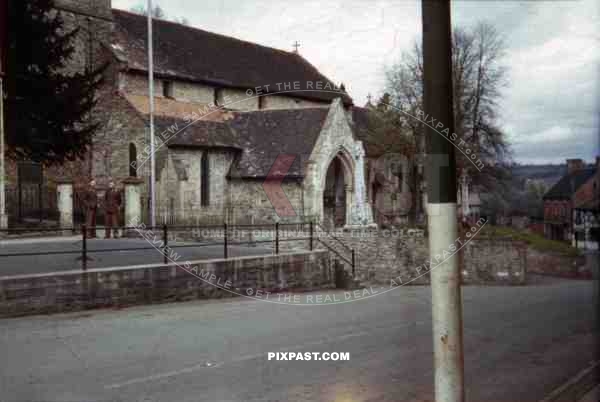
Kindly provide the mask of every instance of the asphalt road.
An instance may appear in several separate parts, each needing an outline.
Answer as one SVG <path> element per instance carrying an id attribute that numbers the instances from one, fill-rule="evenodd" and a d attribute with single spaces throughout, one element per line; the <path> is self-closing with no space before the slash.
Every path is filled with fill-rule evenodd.
<path id="1" fill-rule="evenodd" d="M 0 320 L 0 401 L 79 401 L 353 401 L 433 401 L 433 359 L 432 355 L 430 289 L 426 287 L 404 287 L 384 295 L 347 304 L 307 307 L 271 304 L 246 298 L 138 307 L 124 310 L 95 311 L 87 313 Z M 587 365 L 594 358 L 593 313 L 594 300 L 593 281 L 542 279 L 535 285 L 523 287 L 464 287 L 464 327 L 467 400 L 493 402 L 538 401 L 555 387 Z M 279 351 L 310 352 L 350 352 L 350 361 L 269 361 L 266 353 Z"/>
<path id="2" fill-rule="evenodd" d="M 24 239 L 0 241 L 0 276 L 18 275 L 38 273 L 56 272 L 81 268 L 81 257 L 82 241 L 80 236 L 74 237 L 39 239 Z M 91 259 L 87 263 L 87 268 L 100 268 L 158 263 L 163 262 L 163 255 L 151 244 L 143 239 L 128 238 L 124 239 L 87 239 L 88 255 Z M 181 257 L 177 261 L 223 258 L 224 252 L 224 245 L 205 245 L 208 243 L 176 242 L 170 241 L 169 246 L 187 246 L 173 249 Z M 230 257 L 272 254 L 272 248 L 229 245 L 228 252 Z M 2 256 L 8 254 L 37 253 L 44 252 L 56 253 L 66 251 L 73 254 L 58 254 L 35 256 Z M 139 250 L 130 251 L 122 250 L 135 248 Z"/>

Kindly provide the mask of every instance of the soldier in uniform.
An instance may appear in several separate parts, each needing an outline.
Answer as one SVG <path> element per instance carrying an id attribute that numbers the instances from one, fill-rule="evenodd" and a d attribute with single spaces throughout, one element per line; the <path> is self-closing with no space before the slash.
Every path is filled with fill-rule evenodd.
<path id="1" fill-rule="evenodd" d="M 119 220 L 119 216 L 120 208 L 122 203 L 122 199 L 121 195 L 119 191 L 115 189 L 115 185 L 113 181 L 110 181 L 109 185 L 109 189 L 106 191 L 104 200 L 106 227 L 105 235 L 106 239 L 111 238 L 111 229 L 113 229 L 114 238 L 117 238 L 118 234 Z"/>
<path id="2" fill-rule="evenodd" d="M 89 185 L 84 194 L 83 199 L 83 205 L 85 209 L 86 224 L 89 229 L 88 236 L 90 238 L 96 238 L 96 229 L 95 231 L 96 221 L 97 205 L 98 201 L 96 187 L 96 183 L 93 178 L 89 183 Z"/>

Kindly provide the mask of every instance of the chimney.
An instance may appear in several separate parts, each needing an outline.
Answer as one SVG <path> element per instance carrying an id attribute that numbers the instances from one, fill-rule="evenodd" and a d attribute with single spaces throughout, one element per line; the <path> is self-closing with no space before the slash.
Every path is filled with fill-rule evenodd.
<path id="1" fill-rule="evenodd" d="M 568 159 L 566 160 L 567 164 L 567 174 L 571 174 L 577 171 L 585 168 L 585 164 L 583 160 L 581 159 Z"/>

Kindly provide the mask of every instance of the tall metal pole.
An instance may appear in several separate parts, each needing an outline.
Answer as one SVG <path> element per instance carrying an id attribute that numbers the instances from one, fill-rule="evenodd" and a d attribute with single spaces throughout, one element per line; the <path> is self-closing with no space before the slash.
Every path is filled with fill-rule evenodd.
<path id="1" fill-rule="evenodd" d="M 4 121 L 4 100 L 3 77 L 2 67 L 0 65 L 0 229 L 6 229 L 8 226 L 8 219 L 6 213 L 5 182 L 5 144 Z"/>
<path id="2" fill-rule="evenodd" d="M 428 160 L 426 173 L 428 188 L 428 225 L 430 240 L 430 255 L 432 259 L 431 281 L 435 380 L 435 402 L 464 402 L 464 366 L 462 332 L 462 307 L 460 285 L 460 274 L 456 255 L 444 260 L 437 260 L 435 256 L 447 254 L 451 247 L 456 245 L 457 233 L 457 205 L 456 166 L 453 146 L 441 135 L 429 127 L 425 127 L 428 141 Z M 435 120 L 439 132 L 446 128 L 454 132 L 452 79 L 450 0 L 422 0 L 424 88 L 424 113 Z M 440 129 L 438 123 L 444 126 Z"/>
<path id="3" fill-rule="evenodd" d="M 155 145 L 154 120 L 154 76 L 153 53 L 153 30 L 152 13 L 153 9 L 152 4 L 152 0 L 148 0 L 147 4 L 148 22 L 148 68 L 149 90 L 149 109 L 150 131 L 150 187 L 150 212 L 151 216 L 150 221 L 153 228 L 156 226 L 155 217 Z"/>
<path id="4" fill-rule="evenodd" d="M 5 66 L 5 61 L 8 44 L 8 2 L 4 0 L 0 0 L 0 229 L 6 229 L 8 226 L 8 218 L 6 212 L 5 183 L 5 143 L 4 120 L 4 90 L 3 86 L 4 82 Z"/>

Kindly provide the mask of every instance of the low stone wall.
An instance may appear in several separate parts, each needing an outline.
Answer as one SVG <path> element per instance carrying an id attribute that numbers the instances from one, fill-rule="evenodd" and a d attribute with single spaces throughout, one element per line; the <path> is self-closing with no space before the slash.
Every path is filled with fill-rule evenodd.
<path id="1" fill-rule="evenodd" d="M 160 264 L 132 267 L 101 269 L 91 269 L 87 271 L 69 271 L 46 274 L 0 277 L 0 317 L 72 311 L 104 307 L 120 307 L 129 305 L 228 297 L 251 294 L 257 296 L 257 290 L 264 299 L 266 292 L 308 291 L 333 287 L 334 280 L 327 251 L 317 251 L 276 255 L 233 258 L 226 260 L 210 260 L 194 262 L 189 266 L 178 267 L 172 264 L 166 266 Z"/>
<path id="2" fill-rule="evenodd" d="M 523 242 L 503 239 L 491 239 L 478 237 L 467 244 L 464 249 L 462 277 L 465 284 L 478 283 L 487 283 L 519 285 L 526 283 L 526 275 L 528 271 L 527 258 L 528 251 L 527 244 Z"/>
<path id="3" fill-rule="evenodd" d="M 361 229 L 335 233 L 336 237 L 349 247 L 355 249 L 356 259 L 356 273 L 359 280 L 366 284 L 389 284 L 391 280 L 408 284 L 429 284 L 430 276 L 428 272 L 429 260 L 428 240 L 421 231 L 396 231 L 373 229 L 369 230 Z M 458 256 L 460 262 L 464 284 L 500 284 L 519 285 L 526 283 L 527 261 L 526 257 L 527 251 L 525 243 L 503 239 L 490 239 L 477 236 L 465 244 Z M 348 258 L 348 253 L 333 240 L 322 235 L 321 241 Z M 317 241 L 317 248 L 323 248 L 322 244 Z"/>
<path id="4" fill-rule="evenodd" d="M 527 259 L 528 271 L 533 273 L 563 277 L 578 278 L 591 278 L 592 274 L 590 269 L 587 268 L 586 259 L 584 256 L 569 256 L 561 253 L 548 251 L 542 252 L 531 248 L 528 250 Z M 592 262 L 591 257 L 589 262 Z"/>
<path id="5" fill-rule="evenodd" d="M 355 250 L 355 269 L 357 277 L 363 284 L 389 284 L 392 279 L 399 278 L 406 284 L 424 285 L 430 282 L 428 269 L 423 266 L 429 266 L 429 258 L 428 239 L 423 229 L 409 228 L 380 229 L 376 228 L 359 228 L 348 230 L 339 229 L 333 232 L 324 232 L 315 225 L 313 236 L 314 249 L 325 250 L 329 248 L 335 250 L 347 261 L 351 260 L 350 248 Z M 479 234 L 468 242 L 464 239 L 465 245 L 458 255 L 464 284 L 502 284 L 519 285 L 526 283 L 527 261 L 527 246 L 523 242 L 500 238 L 487 238 Z M 274 248 L 275 231 L 273 225 L 267 225 L 254 230 L 242 227 L 230 230 L 229 237 L 230 244 L 237 242 L 267 248 Z M 281 225 L 279 233 L 279 251 L 284 252 L 309 250 L 310 246 L 308 225 Z M 179 231 L 175 237 L 180 240 L 211 240 L 223 242 L 222 229 L 218 228 L 213 230 L 197 231 Z M 346 261 L 345 268 L 349 272 L 351 268 Z M 332 259 L 337 257 L 331 252 Z M 332 235 L 340 241 L 335 240 Z"/>

